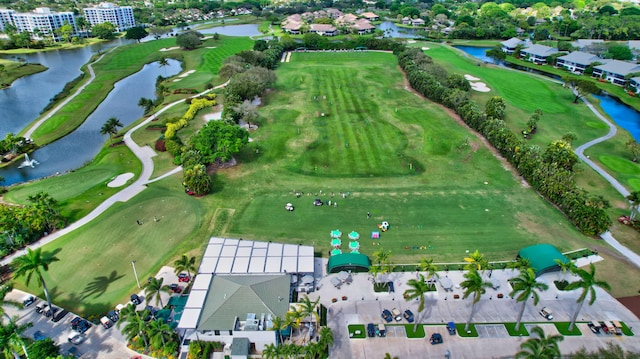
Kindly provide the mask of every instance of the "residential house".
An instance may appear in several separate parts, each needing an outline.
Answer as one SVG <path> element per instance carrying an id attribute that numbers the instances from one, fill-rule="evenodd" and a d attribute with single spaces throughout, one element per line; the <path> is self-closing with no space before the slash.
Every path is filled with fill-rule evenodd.
<path id="1" fill-rule="evenodd" d="M 360 35 L 373 32 L 375 30 L 375 26 L 370 23 L 367 19 L 362 19 L 358 21 L 352 26 Z"/>
<path id="2" fill-rule="evenodd" d="M 624 77 L 635 72 L 640 72 L 640 65 L 633 63 L 616 60 L 609 60 L 606 64 L 594 66 L 593 77 L 605 79 L 607 81 L 620 86 L 624 86 L 629 81 Z"/>
<path id="3" fill-rule="evenodd" d="M 595 62 L 602 62 L 604 61 L 597 56 L 589 53 L 578 51 L 574 51 L 569 54 L 559 57 L 558 57 L 556 65 L 558 67 L 562 67 L 572 72 L 581 74 L 585 72 L 586 67 Z"/>
<path id="4" fill-rule="evenodd" d="M 281 29 L 286 32 L 290 34 L 300 34 L 301 32 L 301 28 L 303 21 L 302 16 L 299 14 L 294 14 L 289 16 L 282 22 Z"/>
<path id="5" fill-rule="evenodd" d="M 502 47 L 502 51 L 510 55 L 514 53 L 517 46 L 525 44 L 525 41 L 515 37 L 514 37 L 507 40 L 501 42 Z"/>
<path id="6" fill-rule="evenodd" d="M 411 24 L 411 18 L 407 17 L 403 17 L 402 20 L 402 24 L 405 25 Z"/>
<path id="7" fill-rule="evenodd" d="M 375 21 L 379 20 L 379 16 L 371 12 L 365 12 L 360 15 L 367 20 L 371 21 Z"/>
<path id="8" fill-rule="evenodd" d="M 352 14 L 346 14 L 339 16 L 335 21 L 336 24 L 340 26 L 351 26 L 357 22 L 358 20 L 357 16 L 356 16 Z"/>
<path id="9" fill-rule="evenodd" d="M 424 20 L 420 18 L 416 18 L 411 20 L 411 25 L 415 27 L 424 27 L 426 23 L 425 20 Z"/>
<path id="10" fill-rule="evenodd" d="M 595 45 L 602 45 L 604 44 L 604 40 L 598 39 L 578 39 L 570 44 L 577 49 L 582 50 L 586 50 L 592 46 Z"/>
<path id="11" fill-rule="evenodd" d="M 542 45 L 536 44 L 521 50 L 520 56 L 527 60 L 533 62 L 537 64 L 542 64 L 546 63 L 547 58 L 552 55 L 558 53 L 558 49 Z"/>
<path id="12" fill-rule="evenodd" d="M 338 34 L 338 30 L 332 25 L 328 24 L 312 24 L 311 23 L 309 32 L 318 34 L 322 36 L 335 36 Z"/>
<path id="13" fill-rule="evenodd" d="M 640 94 L 640 77 L 634 77 L 629 80 L 629 88 L 637 94 Z"/>
<path id="14" fill-rule="evenodd" d="M 314 259 L 314 248 L 310 246 L 220 238 L 213 237 L 209 241 L 177 327 L 183 341 L 180 348 L 181 354 L 186 356 L 189 349 L 188 344 L 192 340 L 224 342 L 238 358 L 247 354 L 247 347 L 254 347 L 256 351 L 262 351 L 267 344 L 276 344 L 278 332 L 273 329 L 273 320 L 276 316 L 283 318 L 290 309 L 293 290 L 306 292 L 315 290 Z"/>

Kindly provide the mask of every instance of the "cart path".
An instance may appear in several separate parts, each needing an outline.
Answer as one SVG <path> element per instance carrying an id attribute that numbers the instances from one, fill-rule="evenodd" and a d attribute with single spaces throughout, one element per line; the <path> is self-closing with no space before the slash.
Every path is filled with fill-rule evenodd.
<path id="1" fill-rule="evenodd" d="M 153 149 L 147 145 L 143 146 L 138 145 L 131 137 L 133 133 L 155 119 L 161 114 L 176 105 L 185 102 L 183 98 L 165 106 L 157 112 L 129 130 L 124 136 L 124 141 L 134 154 L 138 158 L 142 164 L 142 170 L 140 176 L 130 185 L 108 198 L 88 214 L 84 217 L 64 228 L 48 235 L 33 243 L 25 248 L 10 255 L 1 260 L 0 264 L 5 265 L 9 264 L 14 258 L 24 255 L 27 248 L 33 249 L 41 247 L 79 228 L 92 221 L 107 210 L 117 202 L 125 202 L 144 190 L 148 184 L 159 180 L 179 172 L 182 168 L 180 166 L 156 178 L 151 179 L 154 169 L 153 158 L 157 155 Z M 200 96 L 212 91 L 226 86 L 230 82 L 228 81 L 220 85 L 197 94 L 191 97 Z"/>

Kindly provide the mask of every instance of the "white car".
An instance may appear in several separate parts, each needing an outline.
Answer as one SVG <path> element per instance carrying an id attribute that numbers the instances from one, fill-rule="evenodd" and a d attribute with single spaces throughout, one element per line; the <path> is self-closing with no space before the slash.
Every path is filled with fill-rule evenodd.
<path id="1" fill-rule="evenodd" d="M 82 334 L 78 333 L 74 331 L 68 334 L 68 341 L 73 344 L 78 345 L 84 342 L 85 338 L 84 334 Z"/>

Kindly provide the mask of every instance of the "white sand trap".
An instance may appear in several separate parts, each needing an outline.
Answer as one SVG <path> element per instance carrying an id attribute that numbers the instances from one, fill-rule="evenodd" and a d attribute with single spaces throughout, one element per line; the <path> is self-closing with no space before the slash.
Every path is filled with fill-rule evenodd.
<path id="1" fill-rule="evenodd" d="M 187 76 L 195 72 L 195 70 L 190 70 L 186 72 L 178 76 L 178 77 L 182 78 Z"/>
<path id="2" fill-rule="evenodd" d="M 412 43 L 416 43 L 416 41 L 414 40 L 408 40 L 407 43 L 412 44 Z"/>
<path id="3" fill-rule="evenodd" d="M 134 174 L 129 172 L 130 173 L 127 173 L 121 174 L 117 176 L 111 181 L 106 185 L 111 188 L 120 187 L 126 184 L 128 180 L 134 177 Z"/>
<path id="4" fill-rule="evenodd" d="M 481 79 L 468 74 L 465 74 L 464 76 L 466 80 L 471 81 L 478 81 Z"/>
<path id="5" fill-rule="evenodd" d="M 181 78 L 176 78 L 178 79 L 175 79 L 171 82 L 177 82 L 181 81 Z"/>
<path id="6" fill-rule="evenodd" d="M 205 47 L 208 49 L 213 49 L 218 48 L 214 46 L 212 47 Z"/>
<path id="7" fill-rule="evenodd" d="M 175 50 L 181 48 L 179 47 L 171 47 L 169 48 L 163 48 L 158 51 L 161 51 L 163 52 L 168 51 Z"/>
<path id="8" fill-rule="evenodd" d="M 485 83 L 481 82 L 474 82 L 472 83 L 471 84 L 471 88 L 476 91 L 481 92 L 490 92 L 491 90 Z"/>
<path id="9" fill-rule="evenodd" d="M 425 51 L 431 49 L 428 47 L 422 47 L 422 50 Z"/>
<path id="10" fill-rule="evenodd" d="M 254 140 L 252 138 L 248 138 L 248 142 L 253 142 Z"/>
<path id="11" fill-rule="evenodd" d="M 203 119 L 207 122 L 213 120 L 220 120 L 222 115 L 222 112 L 214 112 L 216 113 L 207 114 L 203 116 Z"/>
<path id="12" fill-rule="evenodd" d="M 202 38 L 204 40 L 213 38 L 212 34 L 211 36 L 206 36 Z"/>

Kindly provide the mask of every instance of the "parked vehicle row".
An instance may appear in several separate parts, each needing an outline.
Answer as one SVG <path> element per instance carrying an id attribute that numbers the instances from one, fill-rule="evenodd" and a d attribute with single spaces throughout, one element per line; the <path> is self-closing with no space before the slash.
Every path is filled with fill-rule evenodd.
<path id="1" fill-rule="evenodd" d="M 384 309 L 381 314 L 382 318 L 388 323 L 392 322 L 392 319 L 399 323 L 403 318 L 407 320 L 407 322 L 412 323 L 414 322 L 415 318 L 412 312 L 408 309 L 401 313 L 397 308 L 393 308 L 391 311 Z"/>
<path id="2" fill-rule="evenodd" d="M 604 334 L 619 335 L 623 334 L 622 328 L 622 324 L 618 321 L 614 320 L 615 321 L 593 321 L 587 324 L 588 326 L 593 333 L 598 334 L 602 333 Z"/>

